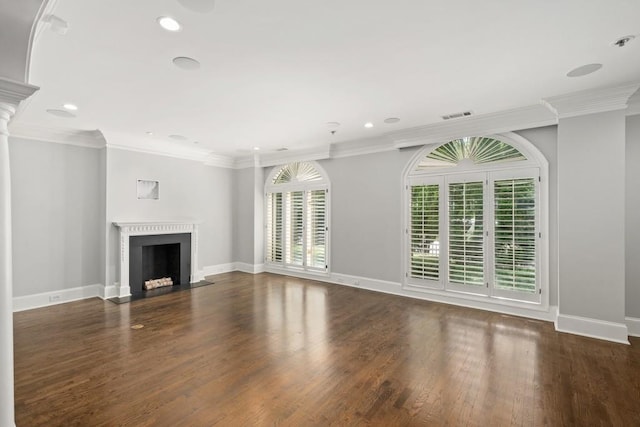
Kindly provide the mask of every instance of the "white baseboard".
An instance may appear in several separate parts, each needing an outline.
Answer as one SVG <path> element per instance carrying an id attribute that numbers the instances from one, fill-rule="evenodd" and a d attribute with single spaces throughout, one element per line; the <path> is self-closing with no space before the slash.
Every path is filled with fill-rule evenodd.
<path id="1" fill-rule="evenodd" d="M 92 284 L 92 285 L 46 292 L 37 294 L 15 297 L 13 299 L 13 311 L 16 312 L 54 305 L 68 302 L 78 300 L 95 297 L 103 297 L 104 291 L 104 286 L 100 284 Z"/>
<path id="2" fill-rule="evenodd" d="M 119 296 L 118 295 L 118 291 L 119 287 L 118 284 L 115 284 L 110 286 L 100 287 L 102 288 L 101 292 L 99 296 L 103 299 L 107 299 L 115 297 Z"/>
<path id="3" fill-rule="evenodd" d="M 628 317 L 625 318 L 625 319 L 628 330 L 628 334 L 629 336 L 640 337 L 640 318 Z"/>
<path id="4" fill-rule="evenodd" d="M 199 270 L 195 278 L 191 278 L 193 282 L 197 282 L 204 279 L 206 276 L 234 271 L 236 270 L 236 263 L 232 262 L 233 263 L 218 264 L 216 265 L 206 266 Z"/>
<path id="5" fill-rule="evenodd" d="M 263 264 L 252 264 L 240 262 L 236 262 L 234 268 L 235 271 L 239 271 L 252 274 L 257 274 L 261 273 L 265 271 L 265 265 Z"/>
<path id="6" fill-rule="evenodd" d="M 626 324 L 606 321 L 590 318 L 562 314 L 558 314 L 555 325 L 557 331 L 570 333 L 583 336 L 625 344 L 629 344 L 628 337 L 628 329 Z"/>

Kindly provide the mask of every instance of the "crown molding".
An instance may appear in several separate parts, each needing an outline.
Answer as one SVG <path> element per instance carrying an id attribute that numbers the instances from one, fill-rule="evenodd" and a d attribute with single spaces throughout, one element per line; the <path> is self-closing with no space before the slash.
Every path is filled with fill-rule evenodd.
<path id="1" fill-rule="evenodd" d="M 557 119 L 548 109 L 541 105 L 532 105 L 498 112 L 460 118 L 390 133 L 386 136 L 394 141 L 394 148 L 403 148 L 446 141 L 472 135 L 493 134 L 557 124 Z"/>
<path id="2" fill-rule="evenodd" d="M 255 161 L 254 155 L 248 155 L 244 156 L 234 157 L 233 168 L 235 169 L 239 169 L 252 168 L 257 166 L 256 163 L 256 159 Z"/>
<path id="3" fill-rule="evenodd" d="M 145 147 L 132 146 L 115 143 L 107 142 L 106 147 L 110 149 L 115 149 L 120 150 L 155 155 L 169 157 L 183 160 L 187 160 L 201 162 L 207 164 L 209 153 L 204 154 L 202 153 L 184 151 L 186 152 L 172 152 L 164 150 L 158 150 Z"/>
<path id="4" fill-rule="evenodd" d="M 540 101 L 544 105 L 560 119 L 592 114 L 626 109 L 629 99 L 640 87 L 640 82 L 634 82 L 612 87 L 592 89 L 551 97 L 544 98 Z"/>
<path id="5" fill-rule="evenodd" d="M 84 130 L 60 128 L 48 127 L 23 123 L 24 122 L 12 122 L 9 126 L 9 130 L 12 137 L 35 140 L 70 145 L 96 149 L 100 149 L 106 147 L 106 142 L 104 136 L 100 130 Z"/>
<path id="6" fill-rule="evenodd" d="M 266 167 L 278 165 L 295 161 L 306 161 L 327 159 L 331 157 L 331 148 L 329 144 L 321 146 L 298 150 L 279 152 L 258 155 L 258 166 L 262 167 Z"/>
<path id="7" fill-rule="evenodd" d="M 636 95 L 631 97 L 629 100 L 626 112 L 627 117 L 628 116 L 636 115 L 640 114 L 640 92 Z"/>
<path id="8" fill-rule="evenodd" d="M 13 80 L 0 77 L 0 102 L 8 103 L 17 106 L 22 101 L 28 98 L 39 89 L 39 87 L 25 83 L 20 82 Z"/>
<path id="9" fill-rule="evenodd" d="M 207 157 L 205 164 L 207 166 L 217 167 L 224 168 L 235 168 L 235 160 L 233 157 L 221 155 L 210 153 Z"/>
<path id="10" fill-rule="evenodd" d="M 396 150 L 393 140 L 384 135 L 379 137 L 370 138 L 346 141 L 331 144 L 331 158 L 340 158 L 392 151 Z"/>

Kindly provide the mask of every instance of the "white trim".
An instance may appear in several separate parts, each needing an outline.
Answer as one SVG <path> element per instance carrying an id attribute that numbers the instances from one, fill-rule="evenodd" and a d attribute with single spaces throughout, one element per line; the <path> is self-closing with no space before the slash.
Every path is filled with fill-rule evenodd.
<path id="1" fill-rule="evenodd" d="M 304 149 L 261 154 L 258 155 L 259 163 L 259 167 L 266 167 L 279 165 L 296 162 L 312 161 L 326 159 L 330 158 L 330 146 L 329 144 L 321 146 Z"/>
<path id="2" fill-rule="evenodd" d="M 106 147 L 106 142 L 104 136 L 100 130 L 86 130 L 68 129 L 48 127 L 37 125 L 26 124 L 21 122 L 15 122 L 10 126 L 10 130 L 13 137 L 39 141 L 69 145 L 95 149 L 101 149 Z"/>
<path id="3" fill-rule="evenodd" d="M 231 272 L 236 270 L 236 263 L 228 263 L 206 266 L 205 266 L 200 270 L 196 273 L 195 277 L 192 277 L 192 282 L 197 282 L 204 279 L 206 276 L 224 273 Z"/>
<path id="4" fill-rule="evenodd" d="M 342 158 L 384 152 L 395 151 L 397 147 L 394 147 L 393 140 L 385 136 L 374 138 L 376 137 L 360 139 L 331 144 L 331 158 Z"/>
<path id="5" fill-rule="evenodd" d="M 102 297 L 104 286 L 99 283 L 90 285 L 41 293 L 24 296 L 13 297 L 13 311 L 16 312 L 65 303 L 73 301 L 96 297 Z"/>
<path id="6" fill-rule="evenodd" d="M 235 164 L 233 157 L 221 155 L 213 154 L 215 153 L 210 153 L 207 158 L 205 162 L 205 166 L 210 166 L 224 168 L 234 168 Z"/>
<path id="7" fill-rule="evenodd" d="M 265 271 L 265 264 L 252 264 L 241 262 L 236 262 L 234 266 L 234 271 L 238 271 L 253 274 L 257 274 L 261 273 Z"/>
<path id="8" fill-rule="evenodd" d="M 394 141 L 395 148 L 403 148 L 440 142 L 468 136 L 493 134 L 523 129 L 527 129 L 556 124 L 558 119 L 549 111 L 541 105 L 533 105 L 508 110 L 440 122 L 386 134 Z"/>
<path id="9" fill-rule="evenodd" d="M 640 318 L 629 317 L 625 317 L 625 321 L 627 326 L 629 336 L 640 337 Z"/>
<path id="10" fill-rule="evenodd" d="M 39 87 L 10 79 L 5 78 L 0 76 L 0 102 L 5 102 L 17 106 L 22 101 L 28 98 L 39 89 Z"/>
<path id="11" fill-rule="evenodd" d="M 139 147 L 129 146 L 107 142 L 106 147 L 112 149 L 117 149 L 127 151 L 143 153 L 174 158 L 178 159 L 195 161 L 204 163 L 206 164 L 208 160 L 208 153 L 205 153 L 192 150 L 178 151 L 172 152 L 165 150 L 154 149 L 145 147 Z"/>
<path id="12" fill-rule="evenodd" d="M 610 341 L 629 345 L 627 325 L 623 323 L 610 322 L 597 319 L 562 314 L 558 314 L 555 324 L 555 329 L 560 332 L 564 332 L 588 337 Z"/>
<path id="13" fill-rule="evenodd" d="M 611 87 L 590 89 L 542 99 L 541 103 L 551 110 L 558 118 L 566 118 L 610 111 L 621 110 L 626 109 L 629 99 L 640 87 L 640 82 L 633 82 Z"/>

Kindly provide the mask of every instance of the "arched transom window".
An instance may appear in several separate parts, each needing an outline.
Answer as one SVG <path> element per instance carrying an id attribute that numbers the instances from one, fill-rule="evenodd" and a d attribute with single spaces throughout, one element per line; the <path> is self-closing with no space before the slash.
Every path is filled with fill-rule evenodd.
<path id="1" fill-rule="evenodd" d="M 273 169 L 266 180 L 266 237 L 266 263 L 272 267 L 321 272 L 327 272 L 329 267 L 328 255 L 329 251 L 328 197 L 329 183 L 325 173 L 315 162 L 295 162 Z"/>
<path id="2" fill-rule="evenodd" d="M 542 231 L 546 218 L 541 207 L 542 177 L 546 175 L 546 160 L 533 146 L 522 138 L 506 137 L 470 137 L 457 139 L 421 150 L 411 163 L 406 174 L 406 223 L 405 255 L 406 274 L 405 287 L 413 289 L 449 291 L 459 296 L 472 295 L 511 301 L 543 302 L 541 295 L 545 287 L 543 257 Z"/>

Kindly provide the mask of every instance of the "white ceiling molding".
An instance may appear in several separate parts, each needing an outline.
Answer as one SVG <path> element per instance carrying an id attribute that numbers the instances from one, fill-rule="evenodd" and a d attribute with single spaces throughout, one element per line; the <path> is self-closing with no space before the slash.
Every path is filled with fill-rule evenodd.
<path id="1" fill-rule="evenodd" d="M 52 128 L 19 122 L 12 122 L 9 126 L 9 130 L 12 137 L 35 140 L 70 145 L 96 149 L 100 149 L 106 147 L 106 142 L 104 136 L 100 130 L 82 130 L 74 129 Z"/>
<path id="2" fill-rule="evenodd" d="M 640 87 L 640 82 L 634 82 L 616 86 L 586 90 L 542 99 L 541 102 L 560 119 L 610 111 L 626 109 L 629 99 Z"/>
<path id="3" fill-rule="evenodd" d="M 331 144 L 331 158 L 339 158 L 363 155 L 391 151 L 396 150 L 393 140 L 384 136 L 378 137 L 342 142 Z"/>
<path id="4" fill-rule="evenodd" d="M 249 168 L 258 167 L 260 166 L 256 164 L 256 160 L 254 155 L 247 155 L 245 156 L 235 157 L 233 165 L 234 170 L 235 169 L 242 169 Z"/>
<path id="5" fill-rule="evenodd" d="M 111 143 L 107 142 L 106 147 L 108 148 L 141 153 L 162 156 L 185 160 L 201 162 L 207 164 L 209 161 L 207 152 L 207 154 L 188 152 L 169 152 L 162 150 L 156 150 L 148 148 L 136 147 L 115 143 Z M 215 166 L 212 163 L 211 166 Z"/>
<path id="6" fill-rule="evenodd" d="M 28 98 L 39 89 L 39 87 L 9 79 L 4 78 L 0 76 L 0 102 L 4 102 L 15 105 L 17 106 L 20 102 Z"/>
<path id="7" fill-rule="evenodd" d="M 329 144 L 321 146 L 298 150 L 285 151 L 281 152 L 259 154 L 259 167 L 266 167 L 289 163 L 295 161 L 306 161 L 327 159 L 331 157 L 331 148 Z"/>
<path id="8" fill-rule="evenodd" d="M 205 161 L 205 165 L 210 166 L 224 168 L 235 168 L 235 162 L 233 157 L 221 155 L 210 153 Z"/>
<path id="9" fill-rule="evenodd" d="M 404 148 L 414 146 L 446 141 L 467 136 L 491 134 L 557 124 L 557 119 L 549 110 L 540 105 L 533 105 L 519 108 L 474 116 L 470 116 L 446 121 L 387 134 L 394 142 L 394 148 Z"/>

